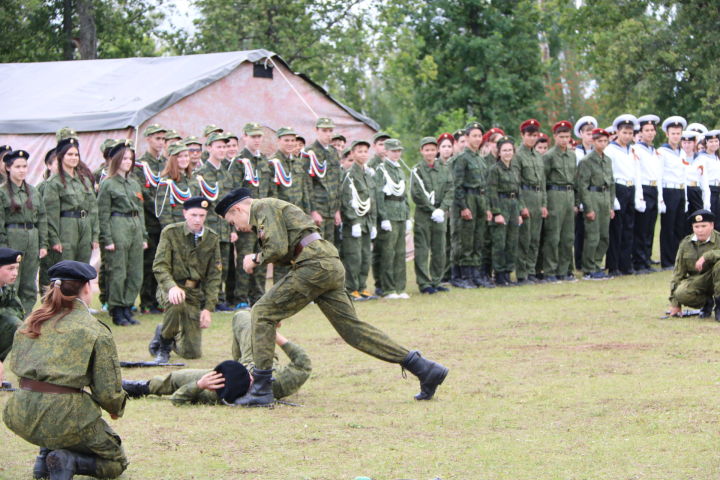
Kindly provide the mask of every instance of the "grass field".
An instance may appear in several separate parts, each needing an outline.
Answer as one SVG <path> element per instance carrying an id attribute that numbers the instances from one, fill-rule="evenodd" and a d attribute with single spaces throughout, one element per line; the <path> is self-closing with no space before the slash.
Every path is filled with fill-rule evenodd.
<path id="1" fill-rule="evenodd" d="M 303 389 L 290 399 L 303 407 L 279 406 L 273 409 L 240 409 L 225 407 L 176 407 L 157 397 L 129 401 L 124 418 L 110 422 L 121 435 L 131 463 L 123 479 L 350 479 L 362 474 L 375 479 L 605 479 L 717 479 L 720 472 L 718 453 L 720 323 L 696 318 L 660 320 L 667 303 L 669 272 L 606 281 L 467 291 L 421 297 L 413 285 L 411 301 L 358 303 L 359 314 L 405 344 L 446 365 L 451 371 L 432 402 L 419 403 L 412 400 L 419 387 L 414 377 L 402 378 L 400 368 L 363 355 L 344 344 L 313 304 L 282 325 L 284 335 L 305 347 L 313 359 L 314 373 Z M 0 478 L 28 478 L 37 448 L 12 435 L 4 426 L 0 428 Z M 187 362 L 190 367 L 210 367 L 230 356 L 230 314 L 215 314 L 212 327 L 204 334 L 204 358 Z M 141 326 L 114 330 L 121 360 L 148 359 L 147 343 L 159 318 L 143 316 Z M 148 378 L 162 369 L 124 370 L 128 379 Z M 10 394 L 0 394 L 1 408 Z"/>

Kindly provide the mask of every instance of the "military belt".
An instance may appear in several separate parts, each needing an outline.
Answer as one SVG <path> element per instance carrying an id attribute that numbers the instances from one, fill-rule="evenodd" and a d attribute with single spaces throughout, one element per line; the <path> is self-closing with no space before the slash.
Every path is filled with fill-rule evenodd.
<path id="1" fill-rule="evenodd" d="M 70 394 L 83 393 L 82 389 L 57 385 L 51 383 L 24 378 L 20 378 L 20 388 L 24 390 L 42 393 L 63 394 Z"/>
<path id="2" fill-rule="evenodd" d="M 311 243 L 322 238 L 320 234 L 316 232 L 314 232 L 302 238 L 295 248 L 294 253 L 294 257 L 298 257 L 304 248 Z"/>
<path id="3" fill-rule="evenodd" d="M 140 216 L 138 212 L 132 212 L 128 213 L 122 212 L 112 212 L 111 215 L 113 217 L 125 217 L 127 218 L 136 217 Z"/>
<path id="4" fill-rule="evenodd" d="M 658 185 L 658 182 L 654 180 L 652 181 L 650 181 L 647 183 L 642 184 L 642 186 L 655 187 Z"/>
<path id="5" fill-rule="evenodd" d="M 403 196 L 390 196 L 386 195 L 384 200 L 401 201 L 405 200 L 405 197 Z"/>
<path id="6" fill-rule="evenodd" d="M 68 210 L 64 211 L 60 211 L 60 217 L 79 218 L 83 218 L 87 217 L 88 213 L 87 211 L 83 210 Z"/>
<path id="7" fill-rule="evenodd" d="M 632 187 L 634 184 L 634 182 L 620 178 L 616 178 L 615 181 L 615 183 L 621 185 L 629 187 Z"/>
<path id="8" fill-rule="evenodd" d="M 688 182 L 687 186 L 690 187 L 699 187 L 699 186 L 698 182 L 694 181 L 690 182 Z"/>
<path id="9" fill-rule="evenodd" d="M 663 182 L 663 186 L 664 188 L 673 189 L 684 189 L 685 187 L 685 185 L 681 183 L 680 184 L 665 182 Z"/>
<path id="10" fill-rule="evenodd" d="M 6 223 L 5 226 L 6 228 L 10 228 L 23 229 L 28 230 L 36 228 L 36 224 L 32 223 Z"/>
<path id="11" fill-rule="evenodd" d="M 466 193 L 469 193 L 479 195 L 483 195 L 485 194 L 485 190 L 484 189 L 469 187 L 463 187 Z"/>
<path id="12" fill-rule="evenodd" d="M 517 194 L 514 192 L 499 192 L 498 194 L 499 198 L 508 199 L 512 199 L 517 198 Z"/>
<path id="13" fill-rule="evenodd" d="M 547 185 L 547 190 L 558 191 L 572 191 L 574 187 L 570 185 Z"/>
<path id="14" fill-rule="evenodd" d="M 527 190 L 532 191 L 539 192 L 541 191 L 541 187 L 539 186 L 535 186 L 527 185 L 523 184 L 521 187 L 522 190 Z"/>
<path id="15" fill-rule="evenodd" d="M 197 288 L 199 281 L 190 279 L 186 279 L 184 282 L 184 287 L 189 288 Z"/>
<path id="16" fill-rule="evenodd" d="M 606 186 L 588 186 L 587 189 L 588 191 L 593 192 L 604 192 L 608 191 L 608 187 Z"/>

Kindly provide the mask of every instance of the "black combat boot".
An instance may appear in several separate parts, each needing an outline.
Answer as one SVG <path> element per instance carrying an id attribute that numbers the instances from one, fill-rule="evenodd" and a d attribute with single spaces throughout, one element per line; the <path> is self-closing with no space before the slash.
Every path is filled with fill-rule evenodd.
<path id="1" fill-rule="evenodd" d="M 255 369 L 252 374 L 254 381 L 249 391 L 241 397 L 235 400 L 234 404 L 238 406 L 250 407 L 271 406 L 275 401 L 272 389 L 272 370 L 261 370 Z"/>
<path id="2" fill-rule="evenodd" d="M 155 330 L 154 335 L 149 344 L 148 349 L 149 347 L 149 352 L 151 356 L 156 356 L 158 352 L 160 345 L 160 341 L 162 328 L 162 324 L 158 324 Z"/>
<path id="3" fill-rule="evenodd" d="M 715 300 L 711 298 L 707 300 L 705 304 L 702 308 L 699 314 L 699 318 L 710 318 L 712 314 L 713 308 L 715 304 Z"/>
<path id="4" fill-rule="evenodd" d="M 490 276 L 482 272 L 480 269 L 473 267 L 472 272 L 473 270 L 473 281 L 477 286 L 487 288 L 495 288 L 495 284 Z"/>
<path id="5" fill-rule="evenodd" d="M 422 357 L 419 351 L 411 351 L 403 361 L 401 367 L 411 372 L 420 380 L 421 392 L 413 397 L 417 400 L 430 400 L 433 396 L 438 386 L 442 384 L 448 373 L 448 369 L 440 364 Z"/>
<path id="6" fill-rule="evenodd" d="M 36 458 L 35 463 L 33 469 L 33 479 L 47 479 L 49 475 L 45 462 L 47 456 L 51 450 L 47 448 L 40 448 L 39 454 Z"/>
<path id="7" fill-rule="evenodd" d="M 122 312 L 124 317 L 130 325 L 137 325 L 141 323 L 138 320 L 134 318 L 132 314 L 131 307 L 125 307 L 124 306 Z"/>
<path id="8" fill-rule="evenodd" d="M 720 322 L 720 296 L 714 298 L 715 310 L 715 321 L 716 321 Z"/>
<path id="9" fill-rule="evenodd" d="M 453 287 L 466 289 L 471 288 L 475 288 L 474 285 L 469 285 L 467 281 L 463 278 L 462 271 L 464 267 L 456 266 L 452 266 L 451 271 L 451 276 L 450 283 Z"/>
<path id="10" fill-rule="evenodd" d="M 157 363 L 168 363 L 174 342 L 174 339 L 166 339 L 161 336 L 160 339 L 160 345 L 158 349 L 157 354 L 154 361 Z"/>
<path id="11" fill-rule="evenodd" d="M 114 307 L 110 309 L 110 315 L 114 324 L 118 326 L 127 326 L 131 324 L 125 319 L 123 313 L 122 307 Z"/>
<path id="12" fill-rule="evenodd" d="M 46 464 L 48 471 L 50 480 L 71 480 L 75 474 L 81 475 L 97 476 L 97 471 L 96 458 L 93 456 L 83 455 L 67 450 L 55 450 L 49 453 L 46 459 Z"/>
<path id="13" fill-rule="evenodd" d="M 467 285 L 463 288 L 478 288 L 473 281 L 472 271 L 472 267 L 467 266 L 459 267 L 462 281 Z"/>
<path id="14" fill-rule="evenodd" d="M 500 287 L 504 287 L 509 286 L 510 282 L 509 281 L 509 275 L 505 272 L 498 272 L 497 271 L 496 276 L 495 284 Z"/>
<path id="15" fill-rule="evenodd" d="M 123 390 L 127 393 L 130 398 L 137 398 L 149 395 L 149 381 L 140 381 L 126 380 L 122 379 L 122 386 Z"/>

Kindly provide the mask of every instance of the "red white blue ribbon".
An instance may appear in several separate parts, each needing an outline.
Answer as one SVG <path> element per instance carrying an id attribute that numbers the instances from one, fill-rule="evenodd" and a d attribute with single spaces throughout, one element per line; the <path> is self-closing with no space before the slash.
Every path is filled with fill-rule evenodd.
<path id="1" fill-rule="evenodd" d="M 292 174 L 285 171 L 282 164 L 280 160 L 276 158 L 273 158 L 268 161 L 274 168 L 274 180 L 275 184 L 283 186 L 287 188 L 292 186 Z"/>
<path id="2" fill-rule="evenodd" d="M 171 196 L 171 206 L 177 206 L 178 204 L 182 205 L 187 199 L 191 197 L 191 193 L 190 189 L 183 190 L 171 179 L 164 179 L 159 182 L 159 186 L 167 186 L 170 192 Z"/>
<path id="3" fill-rule="evenodd" d="M 219 195 L 219 186 L 217 182 L 216 182 L 214 187 L 212 187 L 207 183 L 205 181 L 202 176 L 198 175 L 197 179 L 202 193 L 205 198 L 212 202 L 216 201 Z"/>
<path id="4" fill-rule="evenodd" d="M 135 161 L 135 166 L 142 169 L 146 180 L 145 187 L 147 188 L 151 187 L 156 188 L 160 181 L 160 176 L 154 174 L 146 162 Z"/>
<path id="5" fill-rule="evenodd" d="M 326 175 L 327 169 L 327 160 L 320 163 L 314 151 L 311 150 L 307 152 L 301 152 L 301 156 L 309 159 L 309 167 L 308 171 L 309 175 L 313 177 L 322 178 Z"/>
<path id="6" fill-rule="evenodd" d="M 240 158 L 244 166 L 245 177 L 244 179 L 256 188 L 259 184 L 259 178 L 256 172 L 254 171 L 250 160 L 246 158 Z"/>

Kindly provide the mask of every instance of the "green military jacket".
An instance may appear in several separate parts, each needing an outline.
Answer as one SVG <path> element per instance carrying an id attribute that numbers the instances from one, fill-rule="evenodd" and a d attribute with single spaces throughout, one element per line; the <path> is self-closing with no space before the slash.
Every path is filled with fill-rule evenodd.
<path id="1" fill-rule="evenodd" d="M 45 205 L 40 192 L 34 187 L 25 182 L 19 187 L 11 181 L 7 179 L 7 183 L 0 189 L 0 246 L 8 246 L 7 224 L 25 224 L 30 223 L 34 224 L 38 234 L 39 249 L 48 249 L 48 229 Z M 19 208 L 15 211 L 11 208 L 11 203 L 9 190 L 11 190 L 14 201 Z M 27 202 L 30 196 L 32 207 L 28 207 Z"/>
<path id="2" fill-rule="evenodd" d="M 384 158 L 379 156 L 378 154 L 375 154 L 368 162 L 366 166 L 367 167 L 372 168 L 370 169 L 375 170 L 383 163 L 384 159 Z"/>
<path id="3" fill-rule="evenodd" d="M 547 196 L 546 187 L 545 168 L 543 158 L 533 149 L 528 148 L 522 143 L 518 148 L 512 163 L 519 170 L 521 186 L 524 185 L 531 187 L 539 187 L 540 191 L 538 193 L 542 196 L 540 208 L 547 206 Z M 522 188 L 519 195 L 524 196 Z"/>
<path id="4" fill-rule="evenodd" d="M 478 152 L 474 152 L 467 146 L 464 151 L 458 154 L 452 161 L 454 184 L 454 197 L 456 206 L 462 210 L 468 207 L 466 200 L 467 189 L 476 189 L 481 191 L 485 189 L 486 185 L 487 166 L 484 160 Z"/>
<path id="5" fill-rule="evenodd" d="M 590 191 L 590 187 L 604 189 L 602 197 L 606 201 L 602 208 L 612 208 L 613 199 L 615 198 L 615 184 L 612 169 L 612 162 L 610 158 L 593 150 L 580 161 L 577 167 L 575 189 L 577 193 L 577 202 L 583 204 L 584 213 L 597 212 L 601 207 L 598 203 L 598 194 Z"/>
<path id="6" fill-rule="evenodd" d="M 0 287 L 0 315 L 5 316 L 12 316 L 22 320 L 25 315 L 24 309 L 20 301 L 15 288 L 14 285 L 7 285 L 4 287 Z"/>
<path id="7" fill-rule="evenodd" d="M 293 204 L 301 208 L 304 212 L 309 213 L 313 210 L 312 205 L 307 171 L 305 170 L 303 160 L 292 156 L 288 157 L 279 150 L 269 158 L 267 169 L 263 172 L 266 177 L 266 182 L 268 189 L 267 193 L 261 198 L 270 197 L 279 199 Z"/>
<path id="8" fill-rule="evenodd" d="M 454 187 L 450 170 L 438 160 L 436 159 L 432 167 L 427 164 L 424 160 L 412 169 L 410 179 L 410 193 L 416 207 L 415 211 L 415 215 L 422 214 L 426 216 L 430 215 L 435 210 L 439 208 L 446 211 L 451 207 L 454 193 Z"/>
<path id="9" fill-rule="evenodd" d="M 113 221 L 112 213 L 134 214 L 138 216 L 144 241 L 148 238 L 144 220 L 144 200 L 140 185 L 130 176 L 126 177 L 120 174 L 106 178 L 101 182 L 98 197 L 98 212 L 100 228 L 100 243 L 104 246 L 117 243 L 118 238 L 131 232 L 113 231 L 113 227 L 118 227 Z"/>
<path id="10" fill-rule="evenodd" d="M 193 172 L 196 178 L 190 182 L 199 185 L 197 177 L 201 177 L 210 187 L 218 186 L 217 201 L 234 189 L 233 179 L 229 171 L 230 163 L 226 160 L 222 160 L 219 168 L 215 167 L 209 160 Z M 212 207 L 208 212 L 205 224 L 214 230 L 220 237 L 221 242 L 230 242 L 230 233 L 235 230 L 225 219 L 216 214 Z M 209 197 L 208 200 L 213 201 Z"/>
<path id="11" fill-rule="evenodd" d="M 174 286 L 179 286 L 185 290 L 189 301 L 196 302 L 203 308 L 213 311 L 217 302 L 221 281 L 222 266 L 219 242 L 219 237 L 213 230 L 206 226 L 196 246 L 194 233 L 189 230 L 185 221 L 167 226 L 162 231 L 153 264 L 153 272 L 160 288 L 167 292 Z M 198 282 L 197 287 L 193 288 L 184 286 L 187 279 Z"/>
<path id="12" fill-rule="evenodd" d="M 713 265 L 720 260 L 720 232 L 714 230 L 707 242 L 699 243 L 694 234 L 688 235 L 681 241 L 677 253 L 671 283 L 670 301 L 671 305 L 678 307 L 680 305 L 675 298 L 674 293 L 679 284 L 686 279 L 704 273 L 713 268 Z M 705 259 L 705 264 L 702 272 L 698 272 L 695 267 L 695 264 L 702 255 Z"/>
<path id="13" fill-rule="evenodd" d="M 270 180 L 265 170 L 267 169 L 267 159 L 259 152 L 255 154 L 244 148 L 240 153 L 231 163 L 229 170 L 234 188 L 246 188 L 251 191 L 253 198 L 263 198 L 262 195 L 267 195 Z"/>
<path id="14" fill-rule="evenodd" d="M 494 215 L 505 214 L 502 208 L 503 202 L 507 198 L 501 198 L 501 195 L 513 195 L 518 203 L 520 209 L 525 208 L 520 196 L 520 170 L 514 165 L 515 159 L 514 157 L 507 167 L 503 162 L 499 160 L 490 168 L 487 178 L 487 190 L 490 209 Z"/>
<path id="15" fill-rule="evenodd" d="M 552 185 L 563 186 L 574 186 L 577 163 L 575 153 L 568 147 L 564 152 L 555 145 L 545 153 L 542 158 L 544 165 L 546 186 Z"/>
<path id="16" fill-rule="evenodd" d="M 101 408 L 111 414 L 122 417 L 127 397 L 121 386 L 121 373 L 115 343 L 110 329 L 90 314 L 87 305 L 79 299 L 74 299 L 72 310 L 66 316 L 59 316 L 44 323 L 39 337 L 34 339 L 16 331 L 9 363 L 9 369 L 19 377 L 80 389 L 86 389 L 84 393 L 72 394 L 53 394 L 19 390 L 8 401 L 4 413 L 5 424 L 13 431 L 28 441 L 53 449 L 79 444 L 87 435 L 86 429 L 95 423 L 101 416 Z"/>
<path id="17" fill-rule="evenodd" d="M 392 221 L 406 221 L 409 217 L 409 208 L 407 190 L 407 183 L 405 175 L 400 164 L 394 164 L 389 160 L 386 159 L 375 171 L 374 178 L 376 186 L 377 202 L 377 216 L 379 221 L 389 220 Z"/>
<path id="18" fill-rule="evenodd" d="M 99 191 L 99 187 L 101 182 L 105 178 L 107 174 L 106 167 L 106 163 L 104 160 L 93 172 L 93 176 L 95 183 L 95 187 L 96 191 Z"/>
<path id="19" fill-rule="evenodd" d="M 343 224 L 348 225 L 360 224 L 363 231 L 368 232 L 376 225 L 377 219 L 377 195 L 374 177 L 367 167 L 363 168 L 358 164 L 354 162 L 348 170 L 342 183 L 341 192 L 341 212 Z"/>
<path id="20" fill-rule="evenodd" d="M 319 233 L 319 229 L 308 215 L 295 205 L 285 201 L 273 198 L 254 200 L 251 206 L 249 222 L 257 236 L 260 250 L 256 259 L 260 264 L 270 264 L 288 265 L 293 262 L 298 263 L 313 258 L 338 257 L 338 252 L 332 244 L 324 240 L 318 240 L 311 243 L 301 251 L 299 255 L 295 256 L 296 248 L 304 237 L 312 233 Z"/>
<path id="21" fill-rule="evenodd" d="M 159 220 L 163 228 L 173 223 L 181 222 L 185 221 L 183 213 L 183 204 L 173 196 L 167 185 L 158 188 L 158 194 L 156 200 L 156 211 L 159 212 Z M 180 177 L 174 184 L 180 190 L 188 193 L 192 196 L 198 196 L 201 194 L 199 185 L 195 177 L 188 177 L 184 172 L 180 172 Z"/>
<path id="22" fill-rule="evenodd" d="M 99 228 L 97 202 L 93 185 L 88 185 L 88 179 L 81 180 L 79 175 L 72 176 L 64 174 L 65 184 L 59 175 L 54 175 L 48 180 L 44 190 L 43 197 L 46 209 L 48 228 L 48 243 L 51 247 L 60 243 L 60 214 L 64 211 L 86 211 L 90 222 L 93 242 L 99 242 Z"/>
<path id="23" fill-rule="evenodd" d="M 157 187 L 151 185 L 150 181 L 146 177 L 142 167 L 136 166 L 132 172 L 136 180 L 143 190 L 145 217 L 146 226 L 148 233 L 159 233 L 161 229 L 161 225 L 155 213 L 155 198 L 157 191 Z M 135 162 L 139 163 L 143 162 L 147 163 L 153 175 L 157 176 L 158 178 L 166 163 L 166 159 L 161 154 L 159 158 L 153 157 L 148 151 Z"/>
<path id="24" fill-rule="evenodd" d="M 322 216 L 326 218 L 334 217 L 336 211 L 340 210 L 340 186 L 342 179 L 342 170 L 338 153 L 336 149 L 331 145 L 324 147 L 316 140 L 307 150 L 315 154 L 320 167 L 317 172 L 311 165 L 312 160 L 309 156 L 305 164 L 305 169 L 309 176 L 309 181 L 311 193 L 311 202 L 313 210 L 318 212 Z M 324 172 L 320 169 L 325 166 Z"/>

